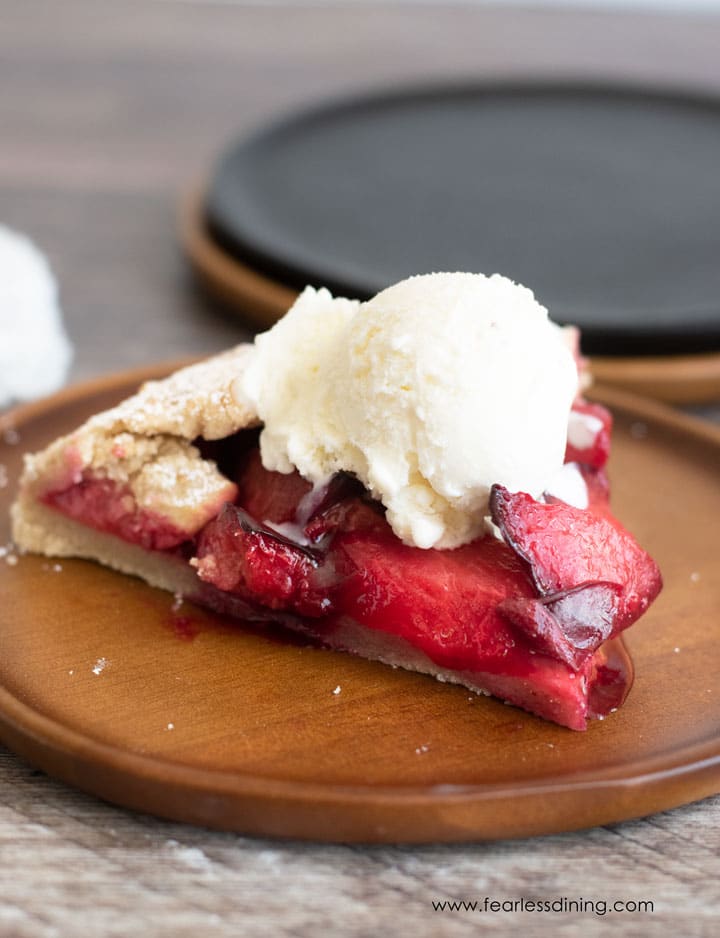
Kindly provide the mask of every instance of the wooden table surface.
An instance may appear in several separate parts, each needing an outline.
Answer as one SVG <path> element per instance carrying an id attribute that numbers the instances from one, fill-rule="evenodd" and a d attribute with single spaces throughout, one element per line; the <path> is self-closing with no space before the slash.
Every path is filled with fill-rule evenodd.
<path id="1" fill-rule="evenodd" d="M 0 221 L 29 233 L 49 255 L 61 282 L 63 306 L 76 353 L 73 379 L 165 358 L 211 352 L 248 336 L 239 322 L 196 293 L 173 241 L 174 208 L 178 194 L 202 174 L 227 137 L 299 104 L 338 93 L 419 79 L 518 74 L 605 76 L 720 89 L 720 17 L 496 10 L 465 6 L 237 4 L 79 0 L 0 0 Z M 553 837 L 462 846 L 360 848 L 257 840 L 176 825 L 120 810 L 63 787 L 0 750 L 0 936 L 144 935 L 283 936 L 408 934 L 462 936 L 482 933 L 544 935 L 712 936 L 718 933 L 720 906 L 720 797 L 626 824 Z M 651 900 L 654 912 L 564 913 L 433 911 L 432 900 L 485 898 Z"/>

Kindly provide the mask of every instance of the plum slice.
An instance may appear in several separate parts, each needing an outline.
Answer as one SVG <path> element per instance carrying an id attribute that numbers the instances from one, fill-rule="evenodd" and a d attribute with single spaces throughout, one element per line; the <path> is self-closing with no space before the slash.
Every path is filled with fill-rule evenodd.
<path id="1" fill-rule="evenodd" d="M 645 611 L 662 587 L 662 579 L 656 563 L 609 513 L 575 508 L 560 501 L 542 503 L 523 493 L 511 493 L 501 485 L 492 487 L 490 503 L 491 515 L 507 542 L 528 564 L 541 597 L 545 597 L 601 583 L 617 586 L 611 635 L 630 625 Z"/>
<path id="2" fill-rule="evenodd" d="M 403 544 L 386 524 L 385 530 L 340 532 L 331 546 L 337 569 L 344 575 L 337 589 L 337 607 L 368 627 L 400 636 L 422 651 L 438 665 L 452 669 L 489 670 L 520 672 L 527 671 L 527 643 L 498 611 L 498 605 L 508 596 L 535 597 L 536 593 L 524 565 L 507 546 L 493 538 L 485 538 L 451 551 L 424 550 Z"/>
<path id="3" fill-rule="evenodd" d="M 580 730 L 585 728 L 600 659 L 590 656 L 576 668 L 541 651 L 498 608 L 503 598 L 522 596 L 529 602 L 537 594 L 525 565 L 508 546 L 490 537 L 454 551 L 425 551 L 402 544 L 382 518 L 371 527 L 366 526 L 368 505 L 352 506 L 346 517 L 349 528 L 337 531 L 330 545 L 321 555 L 253 522 L 242 510 L 230 505 L 201 533 L 195 564 L 204 583 L 217 588 L 223 595 L 257 604 L 255 617 L 276 620 L 331 647 L 439 673 L 445 679 L 456 678 L 476 690 L 490 693 L 553 721 Z M 615 697 L 625 692 L 625 672 L 618 674 Z M 216 594 L 210 601 L 222 610 L 222 599 Z M 361 518 L 360 527 L 352 529 L 352 519 Z"/>
<path id="4" fill-rule="evenodd" d="M 191 562 L 196 568 L 200 578 L 225 592 L 232 593 L 273 610 L 289 611 L 306 616 L 327 615 L 332 607 L 328 581 L 329 565 L 324 563 L 322 572 L 318 573 L 321 563 L 320 558 L 311 550 L 295 543 L 277 532 L 254 521 L 246 511 L 232 504 L 227 504 L 218 518 L 204 528 L 198 540 L 197 555 Z"/>
<path id="5" fill-rule="evenodd" d="M 251 517 L 261 522 L 269 521 L 279 524 L 294 522 L 298 505 L 310 492 L 313 486 L 296 472 L 286 474 L 265 469 L 261 462 L 260 450 L 256 447 L 250 451 L 236 478 L 238 489 L 238 503 L 243 506 Z"/>
<path id="6" fill-rule="evenodd" d="M 562 661 L 572 668 L 577 669 L 613 634 L 616 622 L 619 585 L 610 583 L 595 583 L 542 599 L 513 597 L 503 600 L 497 609 L 526 634 L 535 647 L 547 654 Z"/>
<path id="7" fill-rule="evenodd" d="M 618 701 L 627 692 L 628 669 L 606 667 L 602 642 L 616 630 L 621 584 L 606 576 L 544 592 L 538 589 L 531 566 L 514 545 L 489 536 L 451 551 L 422 550 L 403 544 L 392 532 L 381 509 L 353 479 L 337 477 L 306 515 L 308 488 L 291 475 L 267 472 L 255 453 L 237 479 L 244 507 L 230 505 L 200 533 L 195 564 L 205 585 L 257 605 L 258 617 L 273 618 L 332 647 L 431 671 L 485 691 L 574 729 L 584 729 L 587 718 L 602 706 L 598 699 Z M 592 482 L 599 511 L 607 501 L 602 471 L 585 467 L 583 471 Z M 263 523 L 247 511 L 248 504 L 263 512 Z M 284 535 L 288 528 L 296 532 L 303 542 Z M 604 690 L 599 699 L 596 691 L 602 683 Z"/>

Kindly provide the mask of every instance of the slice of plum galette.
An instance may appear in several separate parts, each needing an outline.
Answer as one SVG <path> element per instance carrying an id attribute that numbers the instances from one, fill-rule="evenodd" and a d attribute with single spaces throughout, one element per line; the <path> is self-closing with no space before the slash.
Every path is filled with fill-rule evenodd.
<path id="1" fill-rule="evenodd" d="M 574 348 L 576 332 L 553 325 L 530 291 L 496 275 L 434 274 L 405 280 L 362 304 L 308 288 L 278 325 L 255 340 L 156 382 L 28 458 L 13 512 L 13 537 L 20 548 L 53 556 L 90 558 L 239 620 L 274 621 L 338 649 L 464 685 L 576 730 L 620 706 L 629 688 L 629 672 L 611 639 L 639 618 L 662 588 L 657 565 L 610 513 L 605 465 L 609 452 L 611 421 L 607 410 L 582 398 L 583 361 Z"/>

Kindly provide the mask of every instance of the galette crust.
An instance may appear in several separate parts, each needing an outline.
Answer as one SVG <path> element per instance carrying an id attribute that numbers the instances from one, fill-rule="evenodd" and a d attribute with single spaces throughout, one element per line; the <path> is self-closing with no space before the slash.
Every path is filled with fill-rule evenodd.
<path id="1" fill-rule="evenodd" d="M 62 490 L 88 476 L 110 480 L 127 489 L 139 508 L 159 514 L 181 529 L 190 531 L 206 520 L 228 496 L 231 485 L 211 460 L 203 459 L 193 441 L 199 437 L 213 441 L 258 424 L 257 415 L 231 392 L 231 384 L 246 367 L 254 346 L 243 343 L 233 349 L 178 371 L 164 379 L 145 383 L 137 393 L 111 409 L 95 415 L 74 432 L 59 439 L 39 453 L 26 456 L 19 497 L 12 510 L 14 541 L 22 548 L 46 553 L 41 534 L 26 523 L 35 513 L 31 506 L 47 492 Z"/>

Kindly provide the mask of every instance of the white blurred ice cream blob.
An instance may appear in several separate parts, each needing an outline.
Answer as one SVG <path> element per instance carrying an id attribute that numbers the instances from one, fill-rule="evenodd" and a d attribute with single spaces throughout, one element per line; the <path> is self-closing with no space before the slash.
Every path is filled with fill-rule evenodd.
<path id="1" fill-rule="evenodd" d="M 26 401 L 54 391 L 65 382 L 73 350 L 64 329 L 58 298 L 58 286 L 45 257 L 28 238 L 0 224 L 0 408 L 14 401 Z"/>

